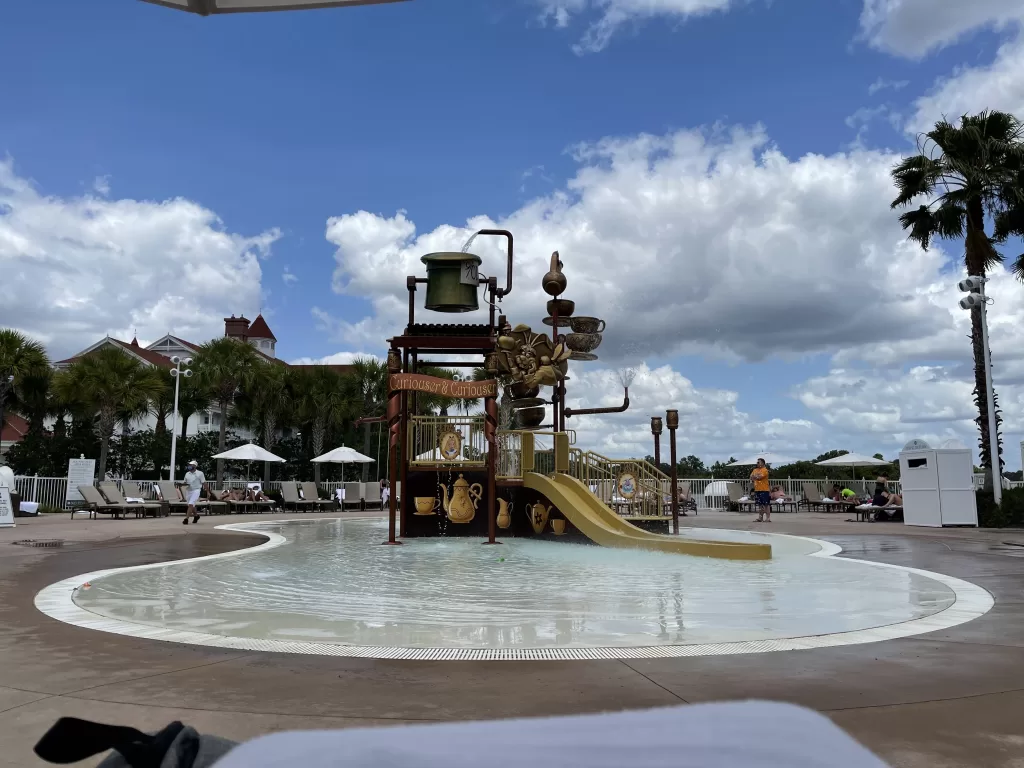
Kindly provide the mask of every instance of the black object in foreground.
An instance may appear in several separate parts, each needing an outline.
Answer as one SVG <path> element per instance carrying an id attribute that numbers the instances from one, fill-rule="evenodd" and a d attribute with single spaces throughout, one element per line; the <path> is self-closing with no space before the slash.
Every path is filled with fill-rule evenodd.
<path id="1" fill-rule="evenodd" d="M 45 761 L 57 764 L 71 764 L 104 752 L 113 751 L 98 768 L 207 768 L 213 765 L 236 745 L 232 742 L 213 736 L 201 736 L 192 728 L 175 721 L 156 734 L 147 734 L 129 727 L 107 725 L 74 718 L 61 718 L 42 738 L 35 747 L 36 754 Z"/>

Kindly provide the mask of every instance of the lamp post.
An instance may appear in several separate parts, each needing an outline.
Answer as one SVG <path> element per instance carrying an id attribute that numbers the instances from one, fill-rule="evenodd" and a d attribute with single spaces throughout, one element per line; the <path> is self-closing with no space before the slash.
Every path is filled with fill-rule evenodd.
<path id="1" fill-rule="evenodd" d="M 1002 478 L 998 450 L 998 438 L 995 406 L 994 383 L 992 377 L 992 368 L 987 319 L 987 307 L 989 300 L 985 294 L 985 284 L 988 278 L 979 276 L 969 276 L 957 285 L 961 291 L 969 292 L 967 296 L 960 300 L 959 305 L 962 309 L 969 310 L 979 309 L 981 318 L 983 355 L 983 363 L 985 374 L 985 395 L 987 406 L 990 464 L 994 501 L 997 506 L 1001 504 L 1002 494 Z"/>
<path id="2" fill-rule="evenodd" d="M 672 508 L 672 518 L 673 534 L 679 534 L 678 485 L 678 471 L 676 451 L 676 432 L 679 422 L 678 410 L 673 409 L 666 412 L 666 423 L 669 430 L 670 436 L 671 480 Z"/>
<path id="3" fill-rule="evenodd" d="M 663 422 L 661 417 L 651 417 L 651 429 L 654 440 L 654 462 L 656 467 L 660 470 L 660 439 L 663 429 Z"/>
<path id="4" fill-rule="evenodd" d="M 178 415 L 178 405 L 181 377 L 189 378 L 194 375 L 190 367 L 193 362 L 192 358 L 185 358 L 184 360 L 177 356 L 172 356 L 171 361 L 175 366 L 170 373 L 175 380 L 174 403 L 172 425 L 172 439 L 169 478 L 172 483 L 175 479 L 176 463 L 176 447 Z"/>

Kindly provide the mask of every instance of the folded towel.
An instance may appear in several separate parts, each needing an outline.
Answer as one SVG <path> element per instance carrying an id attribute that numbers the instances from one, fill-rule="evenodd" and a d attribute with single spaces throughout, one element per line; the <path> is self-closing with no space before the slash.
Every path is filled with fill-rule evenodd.
<path id="1" fill-rule="evenodd" d="M 125 501 L 128 503 L 145 503 L 145 499 L 141 498 L 133 497 L 126 497 Z"/>

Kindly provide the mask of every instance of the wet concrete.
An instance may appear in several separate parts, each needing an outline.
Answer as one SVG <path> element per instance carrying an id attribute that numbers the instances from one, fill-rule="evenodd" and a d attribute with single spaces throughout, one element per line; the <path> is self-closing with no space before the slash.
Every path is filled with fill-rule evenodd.
<path id="1" fill-rule="evenodd" d="M 766 654 L 641 661 L 446 663 L 327 658 L 255 653 L 185 646 L 93 632 L 56 622 L 35 610 L 32 602 L 36 591 L 60 579 L 98 569 L 172 560 L 247 547 L 264 540 L 257 536 L 212 530 L 212 525 L 240 518 L 204 520 L 198 528 L 180 526 L 180 520 L 79 521 L 41 520 L 0 532 L 0 766 L 37 765 L 30 747 L 59 716 L 76 716 L 154 730 L 178 718 L 202 730 L 241 740 L 281 729 L 340 728 L 413 722 L 535 716 L 628 709 L 730 699 L 763 698 L 793 702 L 820 710 L 898 768 L 967 766 L 1024 767 L 1024 731 L 1019 714 L 1024 706 L 1024 559 L 1000 542 L 1024 539 L 1020 532 L 909 530 L 899 525 L 850 525 L 821 515 L 780 516 L 774 531 L 816 535 L 842 544 L 848 556 L 934 570 L 970 580 L 991 591 L 997 603 L 988 615 L 952 629 L 906 639 L 849 647 Z M 30 550 L 7 544 L 14 539 L 64 537 L 70 542 L 60 550 Z M 702 516 L 695 522 L 713 527 L 748 527 L 742 516 Z"/>

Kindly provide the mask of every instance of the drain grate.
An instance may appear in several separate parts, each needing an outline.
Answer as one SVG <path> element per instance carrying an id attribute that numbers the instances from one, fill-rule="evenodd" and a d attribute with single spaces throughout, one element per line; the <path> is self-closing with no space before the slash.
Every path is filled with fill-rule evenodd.
<path id="1" fill-rule="evenodd" d="M 30 539 L 26 540 L 20 540 L 12 542 L 11 544 L 32 547 L 62 547 L 66 541 L 62 539 Z"/>

